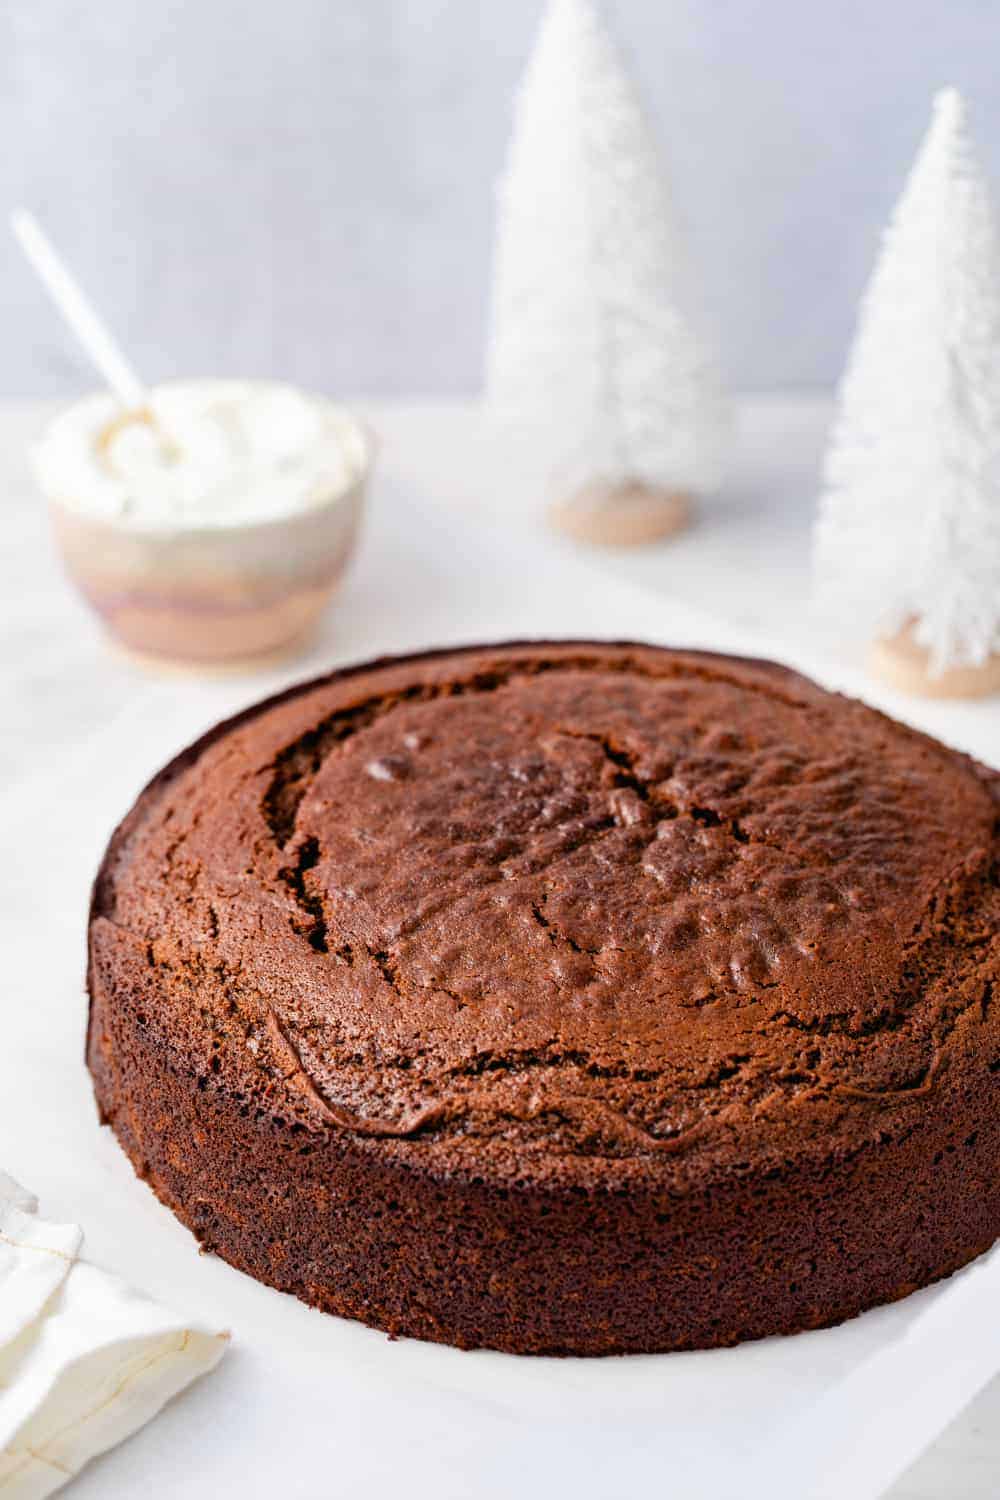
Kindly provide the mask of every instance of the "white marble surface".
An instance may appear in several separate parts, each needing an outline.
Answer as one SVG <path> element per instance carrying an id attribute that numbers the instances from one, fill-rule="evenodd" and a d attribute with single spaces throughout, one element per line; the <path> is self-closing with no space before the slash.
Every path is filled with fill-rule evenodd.
<path id="1" fill-rule="evenodd" d="M 604 554 L 590 561 L 672 599 L 712 612 L 737 632 L 802 644 L 849 665 L 857 655 L 811 623 L 805 569 L 817 457 L 829 408 L 822 402 L 760 400 L 742 406 L 737 478 L 704 513 L 699 526 L 674 544 L 634 554 Z M 47 409 L 31 405 L 0 405 L 0 459 L 5 507 L 4 542 L 0 554 L 0 590 L 4 619 L 0 658 L 8 710 L 0 743 L 3 803 L 9 810 L 30 797 L 33 781 L 50 762 L 66 766 L 93 732 L 150 702 L 150 682 L 136 665 L 109 652 L 90 618 L 65 587 L 50 551 L 44 518 L 33 495 L 22 456 Z M 333 657 L 366 655 L 403 627 L 410 610 L 415 643 L 435 638 L 434 579 L 410 596 L 380 589 L 380 559 L 393 545 L 393 507 L 430 503 L 441 549 L 448 549 L 448 511 L 509 510 L 512 525 L 526 525 L 522 507 L 504 495 L 502 467 L 484 473 L 475 415 L 469 408 L 443 402 L 363 407 L 383 441 L 375 519 L 358 564 L 320 644 L 294 673 Z M 1000 1490 L 1000 1380 L 994 1382 L 890 1491 L 892 1500 L 992 1500 Z M 983 745 L 997 707 L 944 709 L 935 726 L 947 738 Z M 233 702 L 259 695 L 271 680 L 259 676 L 218 690 L 176 687 L 178 696 L 230 694 Z M 119 1495 L 111 1461 L 83 1483 L 86 1494 Z M 17 1122 L 5 1117 L 0 1097 L 0 1141 L 6 1145 Z M 594 629 L 601 632 L 601 597 L 594 593 Z M 117 1170 L 117 1156 L 108 1146 L 105 1171 Z M 61 1187 L 58 1174 L 46 1186 L 53 1192 Z M 518 580 L 510 580 L 512 607 Z M 80 1088 L 76 1073 L 66 1086 Z"/>

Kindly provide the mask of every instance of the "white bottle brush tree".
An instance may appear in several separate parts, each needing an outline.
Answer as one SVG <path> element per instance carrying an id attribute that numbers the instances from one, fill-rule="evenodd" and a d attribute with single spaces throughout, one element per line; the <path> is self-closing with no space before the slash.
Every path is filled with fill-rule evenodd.
<path id="1" fill-rule="evenodd" d="M 815 553 L 818 589 L 826 606 L 878 639 L 872 666 L 906 689 L 944 695 L 980 694 L 1000 685 L 1000 237 L 986 180 L 968 135 L 962 98 L 951 88 L 937 95 L 932 123 L 895 210 L 861 309 L 859 326 L 840 392 L 840 410 L 829 447 Z"/>
<path id="2" fill-rule="evenodd" d="M 690 497 L 711 489 L 718 481 L 726 424 L 716 369 L 687 312 L 686 275 L 662 163 L 635 89 L 590 0 L 551 0 L 520 94 L 500 203 L 487 389 L 493 428 L 536 476 L 545 476 L 558 522 L 595 540 L 638 541 L 679 525 Z"/>

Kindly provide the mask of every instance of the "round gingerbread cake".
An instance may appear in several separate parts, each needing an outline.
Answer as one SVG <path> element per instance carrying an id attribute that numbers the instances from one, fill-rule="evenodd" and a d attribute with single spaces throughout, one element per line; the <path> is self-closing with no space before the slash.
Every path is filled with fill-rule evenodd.
<path id="1" fill-rule="evenodd" d="M 219 726 L 153 780 L 112 839 L 96 883 L 90 926 L 90 1063 L 100 1109 L 142 1177 L 208 1248 L 243 1270 L 326 1310 L 419 1338 L 520 1352 L 595 1354 L 705 1347 L 830 1324 L 953 1272 L 1000 1237 L 999 776 L 935 742 L 773 664 L 628 644 L 532 643 L 439 652 L 367 665 L 300 686 Z"/>

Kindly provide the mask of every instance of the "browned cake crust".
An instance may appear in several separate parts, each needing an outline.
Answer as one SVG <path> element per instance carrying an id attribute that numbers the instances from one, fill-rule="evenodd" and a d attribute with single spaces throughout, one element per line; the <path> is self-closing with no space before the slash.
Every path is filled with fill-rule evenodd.
<path id="1" fill-rule="evenodd" d="M 444 652 L 376 663 L 303 685 L 220 726 L 158 775 L 113 837 L 96 883 L 90 929 L 90 1062 L 100 1106 L 138 1171 L 206 1246 L 238 1267 L 317 1306 L 400 1334 L 509 1351 L 596 1354 L 709 1346 L 832 1323 L 952 1272 L 1000 1236 L 1000 892 L 998 888 L 998 776 L 941 745 L 773 664 L 634 645 L 533 643 Z"/>

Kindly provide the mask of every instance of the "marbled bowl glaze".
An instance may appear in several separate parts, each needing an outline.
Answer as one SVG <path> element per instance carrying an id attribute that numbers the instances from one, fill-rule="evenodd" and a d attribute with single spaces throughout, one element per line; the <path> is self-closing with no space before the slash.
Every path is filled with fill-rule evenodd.
<path id="1" fill-rule="evenodd" d="M 371 465 L 373 443 L 360 426 L 357 434 L 364 461 L 353 482 L 307 510 L 274 519 L 225 525 L 150 528 L 90 515 L 51 495 L 48 500 L 55 536 L 68 574 L 111 636 L 130 651 L 187 664 L 230 664 L 289 649 L 309 635 L 338 585 L 356 544 Z"/>

